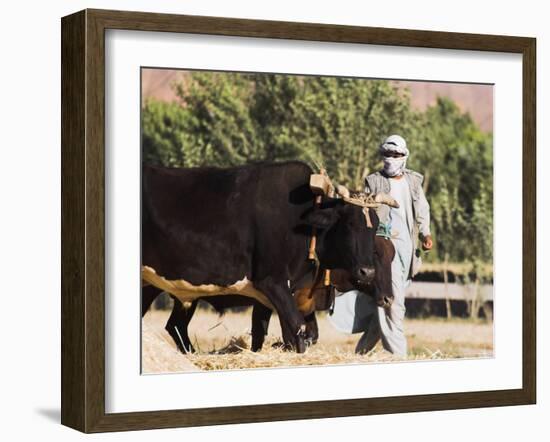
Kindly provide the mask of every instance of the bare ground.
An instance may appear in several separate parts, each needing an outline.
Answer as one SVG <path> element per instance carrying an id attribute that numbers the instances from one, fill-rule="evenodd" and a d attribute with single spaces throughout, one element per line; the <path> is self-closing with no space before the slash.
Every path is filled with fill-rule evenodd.
<path id="1" fill-rule="evenodd" d="M 324 314 L 318 315 L 320 338 L 318 344 L 307 349 L 303 355 L 284 351 L 271 345 L 279 342 L 281 334 L 278 318 L 274 315 L 271 320 L 268 337 L 261 353 L 250 352 L 251 309 L 241 313 L 228 313 L 221 317 L 214 312 L 203 310 L 197 311 L 189 326 L 189 335 L 197 352 L 186 356 L 180 353 L 164 328 L 169 315 L 168 311 L 149 311 L 143 319 L 142 354 L 142 368 L 144 373 L 159 373 L 189 371 L 276 367 L 381 362 L 398 360 L 378 346 L 366 356 L 356 355 L 353 350 L 361 334 L 349 335 L 335 330 Z M 493 350 L 493 322 L 458 319 L 449 320 L 437 319 L 407 319 L 405 326 L 409 348 L 408 360 L 486 357 L 491 357 Z"/>

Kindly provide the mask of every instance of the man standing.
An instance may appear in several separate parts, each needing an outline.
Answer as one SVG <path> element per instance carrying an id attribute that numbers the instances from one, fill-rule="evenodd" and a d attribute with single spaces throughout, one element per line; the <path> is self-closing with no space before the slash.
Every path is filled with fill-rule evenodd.
<path id="1" fill-rule="evenodd" d="M 430 209 L 422 187 L 423 175 L 405 168 L 409 152 L 405 141 L 400 135 L 391 135 L 381 144 L 379 151 L 384 163 L 383 170 L 367 176 L 365 192 L 370 193 L 384 192 L 391 195 L 399 204 L 399 209 L 382 206 L 378 213 L 380 220 L 379 234 L 390 236 L 395 248 L 395 256 L 392 262 L 392 285 L 394 300 L 390 308 L 380 307 L 368 296 L 356 291 L 349 292 L 337 298 L 331 322 L 340 330 L 356 333 L 362 330 L 363 334 L 356 347 L 356 353 L 368 353 L 380 339 L 384 349 L 397 356 L 407 357 L 407 344 L 403 325 L 405 314 L 405 291 L 413 276 L 418 272 L 421 262 L 417 248 L 417 239 L 421 237 L 423 250 L 430 250 L 433 245 L 430 230 Z"/>

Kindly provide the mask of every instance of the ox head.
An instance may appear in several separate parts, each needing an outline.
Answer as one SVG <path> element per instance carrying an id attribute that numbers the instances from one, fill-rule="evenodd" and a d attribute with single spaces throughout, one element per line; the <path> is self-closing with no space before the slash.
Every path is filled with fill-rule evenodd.
<path id="1" fill-rule="evenodd" d="M 381 237 L 375 237 L 375 257 L 376 277 L 374 283 L 366 293 L 373 296 L 378 305 L 382 307 L 389 307 L 392 303 L 394 299 L 392 284 L 392 276 L 391 272 L 392 268 L 392 264 L 395 254 L 395 249 L 392 241 Z"/>
<path id="2" fill-rule="evenodd" d="M 386 194 L 372 195 L 357 192 L 351 193 L 342 186 L 337 186 L 336 190 L 338 194 L 336 198 L 327 197 L 318 209 L 310 211 L 304 218 L 306 223 L 318 229 L 318 244 L 317 251 L 322 267 L 335 270 L 338 275 L 348 275 L 335 284 L 339 290 L 344 291 L 354 288 L 364 291 L 372 284 L 376 274 L 374 241 L 379 222 L 375 209 L 384 203 L 396 207 L 397 203 Z"/>
<path id="3" fill-rule="evenodd" d="M 364 293 L 373 297 L 377 304 L 382 307 L 390 307 L 393 302 L 394 298 L 392 287 L 391 267 L 393 259 L 395 255 L 395 249 L 391 241 L 377 235 L 374 240 L 375 258 L 375 277 L 373 282 L 359 289 Z M 348 271 L 340 270 L 333 270 L 331 273 L 331 283 L 341 292 L 345 292 L 356 288 L 357 284 L 354 285 L 351 276 Z"/>
<path id="4" fill-rule="evenodd" d="M 375 274 L 374 261 L 374 238 L 378 222 L 378 218 L 375 213 L 370 211 L 366 212 L 361 207 L 346 203 L 341 199 L 334 199 L 330 198 L 323 202 L 320 207 L 308 213 L 305 219 L 306 223 L 316 228 L 318 232 L 317 251 L 319 259 L 323 268 L 346 270 L 357 284 L 369 284 L 373 279 Z"/>

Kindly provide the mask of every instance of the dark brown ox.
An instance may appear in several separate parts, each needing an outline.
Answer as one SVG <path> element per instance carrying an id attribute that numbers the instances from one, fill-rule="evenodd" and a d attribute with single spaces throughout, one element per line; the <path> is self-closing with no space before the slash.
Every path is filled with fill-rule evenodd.
<path id="1" fill-rule="evenodd" d="M 332 270 L 330 274 L 330 286 L 326 285 L 325 272 L 318 272 L 316 280 L 309 286 L 295 290 L 294 297 L 298 310 L 303 316 L 306 327 L 305 337 L 308 344 L 313 345 L 318 341 L 319 334 L 315 312 L 329 310 L 333 304 L 336 286 L 342 292 L 354 289 L 353 279 L 350 273 L 342 270 Z M 395 250 L 392 241 L 377 235 L 374 242 L 375 254 L 375 277 L 373 283 L 362 286 L 362 290 L 367 294 L 373 296 L 380 306 L 390 306 L 393 300 L 391 280 L 391 264 L 395 254 Z M 222 315 L 229 308 L 253 306 L 251 336 L 252 334 L 252 352 L 261 350 L 267 333 L 272 310 L 246 296 L 228 295 L 223 297 L 217 297 L 203 298 Z M 177 298 L 173 297 L 174 305 L 165 329 L 170 334 L 181 353 L 194 352 L 188 333 L 188 327 L 197 306 L 197 301 L 192 302 L 186 309 Z"/>
<path id="2" fill-rule="evenodd" d="M 307 259 L 310 239 L 316 236 L 315 251 L 320 269 L 343 269 L 353 275 L 352 283 L 357 289 L 374 279 L 374 234 L 378 225 L 378 216 L 362 202 L 315 194 L 310 183 L 313 170 L 299 161 L 273 164 L 257 164 L 225 169 L 213 168 L 163 168 L 143 165 L 142 177 L 142 316 L 159 293 L 166 291 L 185 303 L 204 297 L 230 296 L 236 294 L 248 296 L 277 311 L 285 344 L 299 352 L 305 351 L 306 323 L 293 298 L 293 292 L 303 286 L 302 281 L 312 273 L 311 261 Z"/>

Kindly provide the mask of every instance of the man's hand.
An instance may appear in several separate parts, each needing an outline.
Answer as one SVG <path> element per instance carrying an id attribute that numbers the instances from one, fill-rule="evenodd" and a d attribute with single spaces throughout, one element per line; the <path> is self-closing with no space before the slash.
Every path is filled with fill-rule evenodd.
<path id="1" fill-rule="evenodd" d="M 422 246 L 423 250 L 428 251 L 426 250 L 431 250 L 433 246 L 433 241 L 431 235 L 428 235 L 423 238 Z"/>

